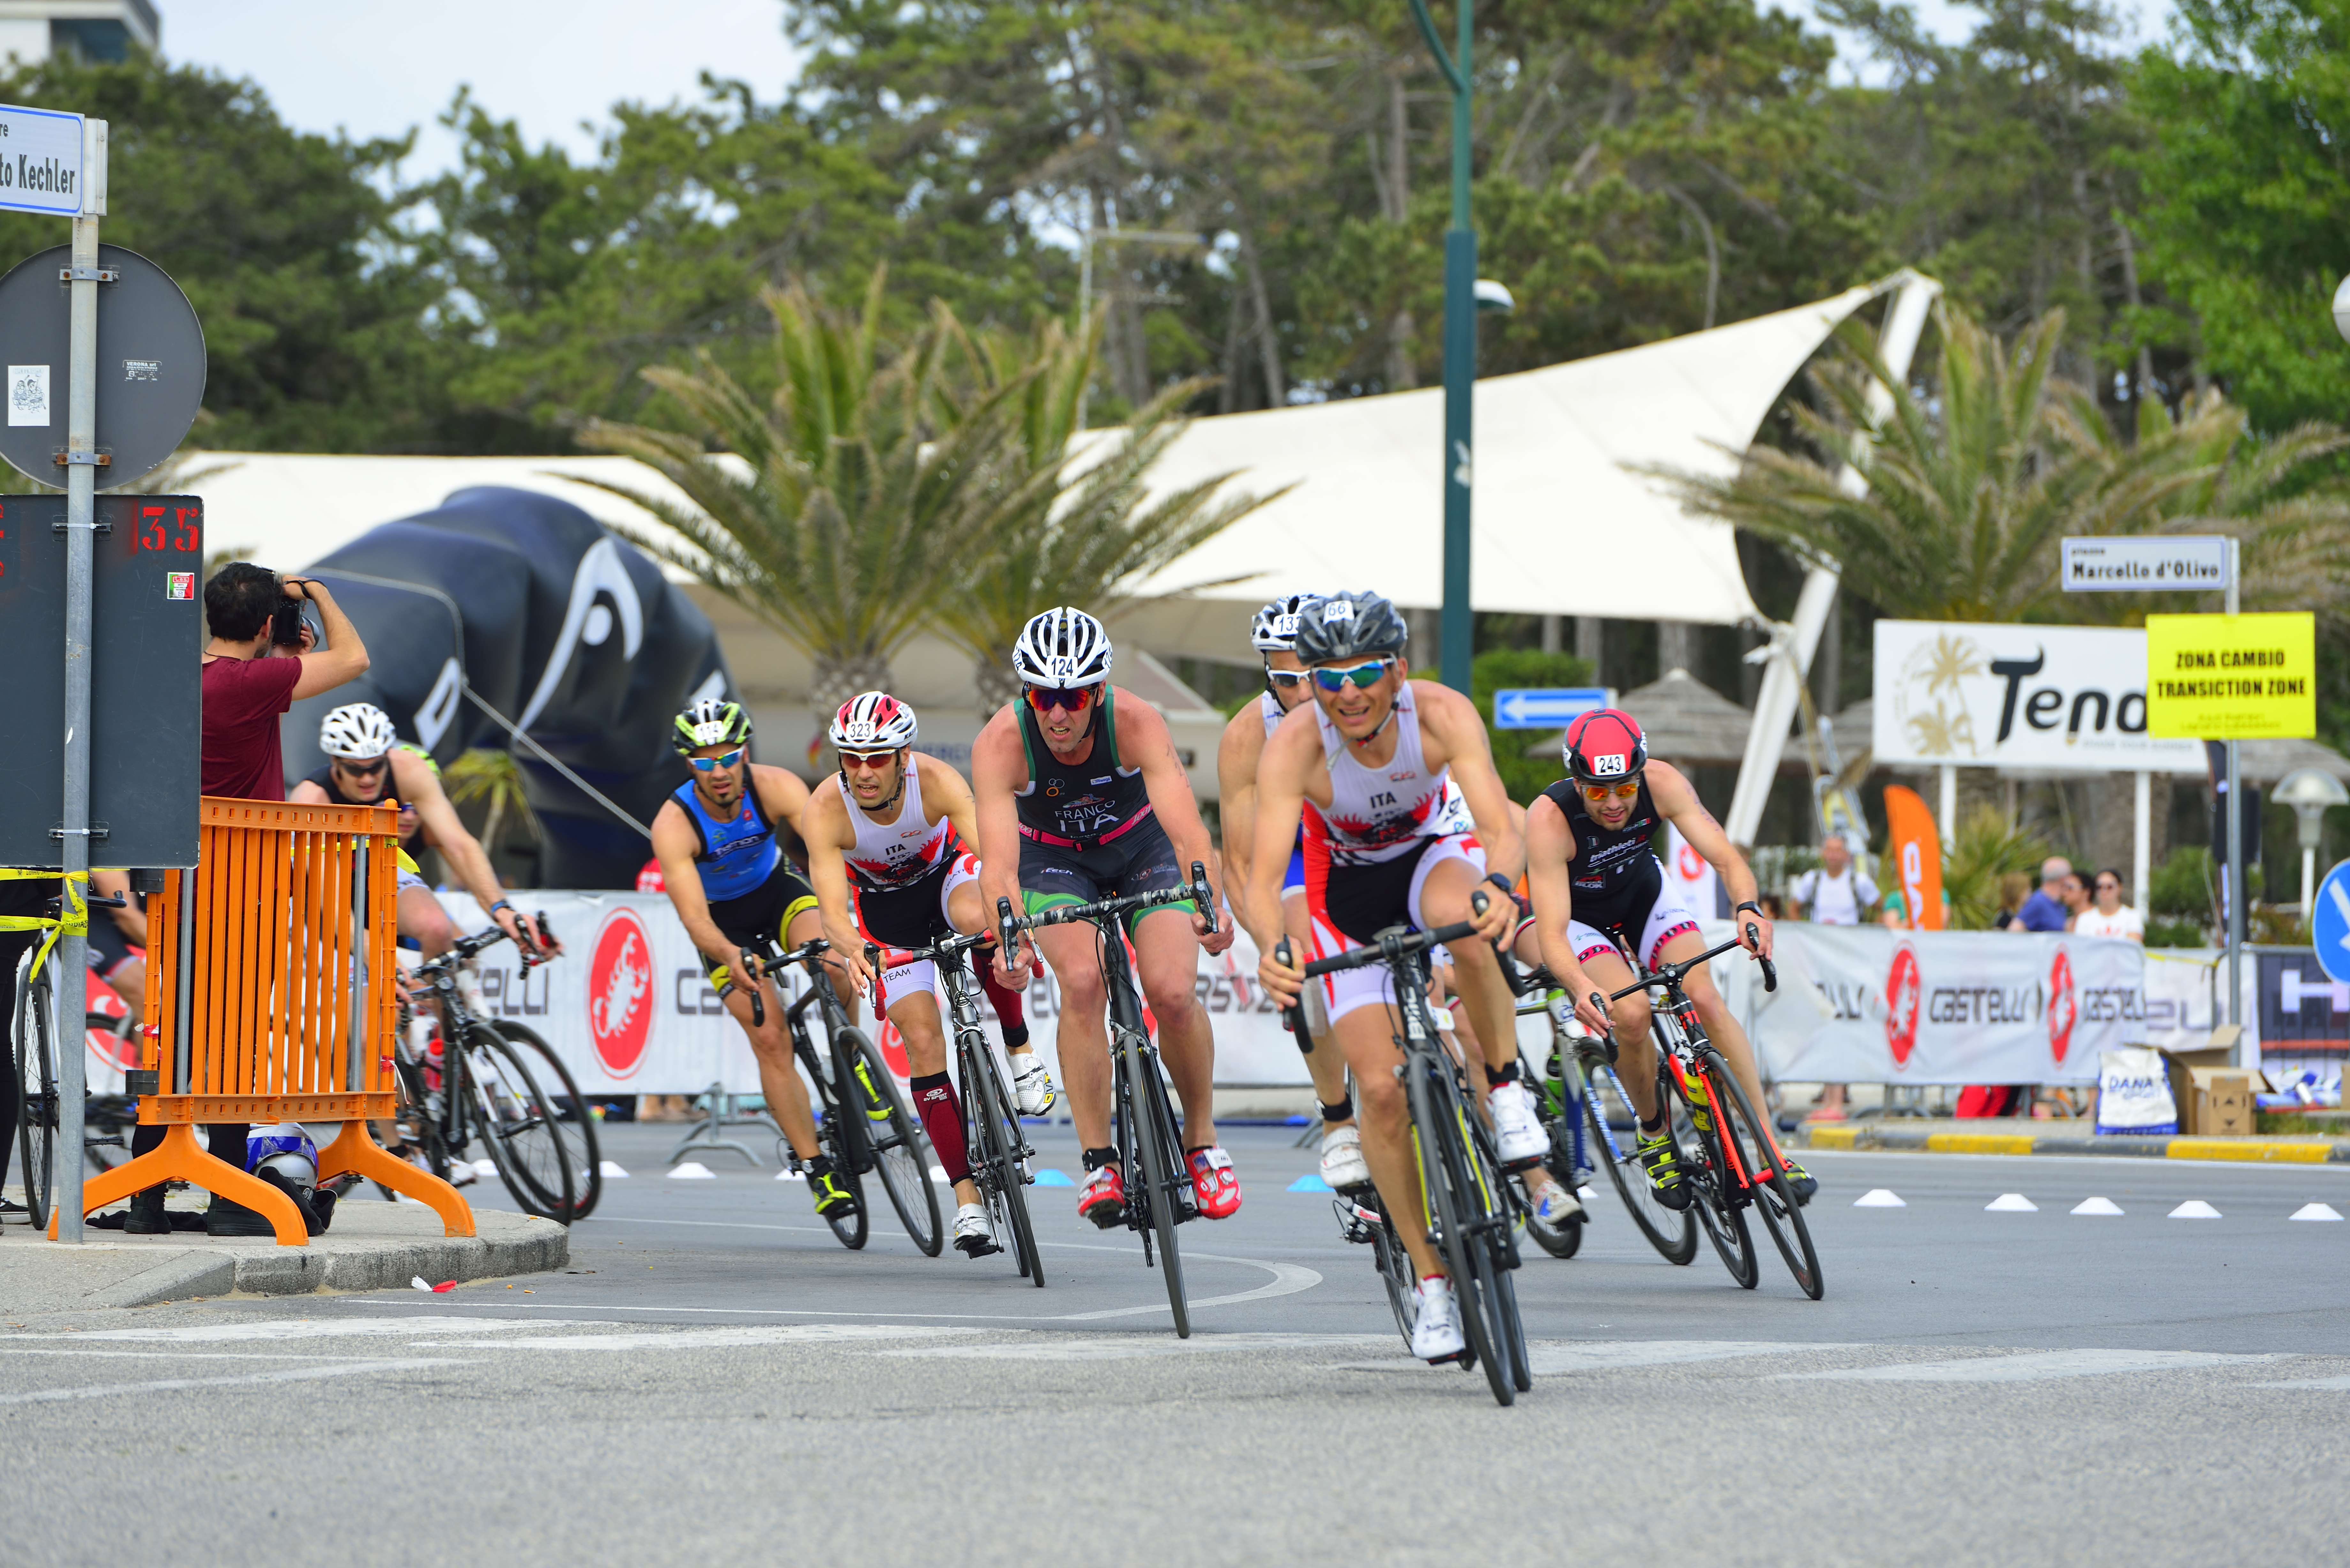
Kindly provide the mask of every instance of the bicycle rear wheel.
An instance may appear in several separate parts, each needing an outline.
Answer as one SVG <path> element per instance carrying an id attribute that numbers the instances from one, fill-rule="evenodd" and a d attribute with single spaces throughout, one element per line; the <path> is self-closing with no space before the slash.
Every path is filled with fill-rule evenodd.
<path id="1" fill-rule="evenodd" d="M 862 1031 L 853 1027 L 843 1031 L 838 1044 L 850 1057 L 853 1075 L 860 1080 L 867 1120 L 864 1132 L 877 1173 L 909 1237 L 926 1256 L 937 1257 L 944 1244 L 937 1197 L 920 1124 L 907 1105 L 877 1047 Z"/>
<path id="2" fill-rule="evenodd" d="M 461 1061 L 471 1105 L 481 1118 L 494 1164 L 507 1189 L 526 1211 L 565 1223 L 577 1197 L 569 1155 L 556 1129 L 556 1110 L 518 1052 L 488 1028 L 476 1026 L 463 1054 L 452 1054 L 452 1061 Z"/>
<path id="3" fill-rule="evenodd" d="M 1022 1151 L 1024 1147 L 1017 1115 L 984 1037 L 974 1033 L 962 1037 L 965 1114 L 978 1132 L 980 1159 L 972 1172 L 996 1223 L 1010 1233 L 1014 1262 L 1020 1274 L 1042 1289 L 1045 1279 L 1025 1199 L 1026 1174 Z"/>
<path id="4" fill-rule="evenodd" d="M 1371 1238 L 1376 1263 L 1393 1314 L 1407 1347 L 1410 1345 L 1416 1310 L 1416 1287 L 1411 1262 L 1391 1220 L 1383 1217 L 1380 1225 L 1372 1231 Z"/>
<path id="5" fill-rule="evenodd" d="M 1488 1316 L 1492 1272 L 1489 1251 L 1472 1236 L 1470 1227 L 1477 1211 L 1469 1163 L 1465 1114 L 1447 1070 L 1418 1058 L 1410 1060 L 1406 1073 L 1416 1155 L 1436 1241 L 1449 1273 L 1468 1349 L 1467 1364 L 1482 1364 L 1492 1396 L 1501 1406 L 1514 1403 L 1515 1373 L 1507 1350 L 1496 1341 Z"/>
<path id="6" fill-rule="evenodd" d="M 1689 1210 L 1675 1211 L 1658 1201 L 1643 1170 L 1627 1145 L 1618 1145 L 1604 1108 L 1610 1103 L 1620 1107 L 1629 1126 L 1638 1127 L 1637 1114 L 1613 1066 L 1601 1065 L 1597 1076 L 1587 1079 L 1583 1099 L 1585 1118 L 1594 1154 L 1638 1229 L 1667 1262 L 1684 1266 L 1694 1259 L 1696 1249 L 1696 1219 Z M 1635 1135 L 1626 1134 L 1627 1145 Z"/>
<path id="7" fill-rule="evenodd" d="M 1814 1302 L 1824 1295 L 1824 1278 L 1805 1221 L 1784 1175 L 1783 1166 L 1740 1083 L 1715 1049 L 1705 1052 L 1706 1071 L 1723 1111 L 1722 1136 L 1737 1168 L 1725 1176 L 1732 1183 L 1743 1177 L 1751 1206 L 1760 1213 L 1800 1290 Z M 1772 1172 L 1767 1180 L 1754 1181 L 1754 1172 L 1766 1168 Z"/>
<path id="8" fill-rule="evenodd" d="M 14 1036 L 20 1094 L 18 1140 L 21 1171 L 30 1220 L 35 1231 L 44 1231 L 48 1223 L 55 1178 L 54 1149 L 58 1116 L 55 1013 L 49 976 L 46 968 L 28 984 L 17 987 L 18 1012 Z"/>
<path id="9" fill-rule="evenodd" d="M 526 1026 L 501 1019 L 490 1026 L 524 1056 L 541 1084 L 549 1087 L 556 1119 L 555 1131 L 563 1143 L 576 1178 L 574 1200 L 563 1220 L 567 1224 L 589 1216 L 600 1199 L 603 1182 L 599 1135 L 592 1111 L 567 1066 L 541 1036 Z"/>
<path id="10" fill-rule="evenodd" d="M 1181 1210 L 1177 1180 L 1188 1180 L 1188 1172 L 1178 1178 L 1179 1137 L 1149 1037 L 1137 1030 L 1120 1029 L 1119 1064 L 1128 1080 L 1123 1104 L 1134 1116 L 1134 1143 L 1141 1169 L 1139 1182 L 1128 1188 L 1129 1210 L 1139 1199 L 1143 1206 L 1139 1225 L 1156 1241 L 1157 1260 L 1164 1280 L 1176 1333 L 1182 1339 L 1190 1336 L 1188 1303 L 1175 1231 Z"/>
<path id="11" fill-rule="evenodd" d="M 1659 1105 L 1674 1107 L 1668 1122 L 1673 1128 L 1684 1183 L 1690 1189 L 1690 1211 L 1736 1282 L 1743 1289 L 1753 1290 L 1759 1282 L 1759 1259 L 1741 1206 L 1732 1200 L 1725 1164 L 1714 1127 L 1716 1112 L 1711 1101 L 1700 1110 L 1683 1093 L 1668 1057 L 1659 1070 Z"/>

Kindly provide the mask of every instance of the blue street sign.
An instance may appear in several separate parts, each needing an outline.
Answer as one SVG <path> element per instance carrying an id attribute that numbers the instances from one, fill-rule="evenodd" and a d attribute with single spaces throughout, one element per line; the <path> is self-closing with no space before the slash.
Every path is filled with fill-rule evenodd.
<path id="1" fill-rule="evenodd" d="M 2338 983 L 2350 981 L 2350 860 L 2334 866 L 2326 875 L 2316 891 L 2312 919 L 2313 934 L 2317 961 L 2328 978 Z"/>
<path id="2" fill-rule="evenodd" d="M 1613 693 L 1606 688 L 1568 688 L 1561 689 L 1507 689 L 1494 693 L 1494 722 L 1497 729 L 1565 730 L 1579 714 L 1612 704 Z"/>

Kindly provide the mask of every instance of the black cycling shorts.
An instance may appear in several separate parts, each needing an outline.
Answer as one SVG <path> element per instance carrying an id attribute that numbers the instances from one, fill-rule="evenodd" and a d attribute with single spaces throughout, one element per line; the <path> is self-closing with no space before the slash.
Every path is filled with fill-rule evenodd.
<path id="1" fill-rule="evenodd" d="M 787 861 L 781 859 L 765 881 L 743 897 L 709 902 L 709 914 L 731 944 L 739 948 L 770 936 L 781 946 L 789 946 L 786 931 L 792 920 L 805 909 L 816 909 L 818 901 L 810 886 Z M 723 996 L 731 986 L 730 966 L 701 954 L 702 962 L 714 987 Z"/>
<path id="2" fill-rule="evenodd" d="M 1107 898 L 1166 889 L 1182 885 L 1189 878 L 1162 825 L 1153 815 L 1112 841 L 1084 850 L 1022 836 L 1019 877 L 1028 914 L 1056 907 L 1089 903 Z M 1186 898 L 1162 907 L 1190 911 L 1195 905 Z"/>

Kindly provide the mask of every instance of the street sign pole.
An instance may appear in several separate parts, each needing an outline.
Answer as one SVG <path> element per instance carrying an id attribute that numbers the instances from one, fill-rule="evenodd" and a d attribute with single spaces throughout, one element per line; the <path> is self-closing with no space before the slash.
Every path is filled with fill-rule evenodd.
<path id="1" fill-rule="evenodd" d="M 107 188 L 107 121 L 83 121 L 81 210 L 72 220 L 67 469 L 67 599 L 64 668 L 65 732 L 61 857 L 68 910 L 84 891 L 92 857 L 89 814 L 92 585 L 95 528 L 99 236 Z M 54 1200 L 59 1241 L 77 1243 L 84 1240 L 83 1195 L 87 992 L 86 936 L 68 933 L 57 946 L 56 973 L 58 1127 L 54 1147 Z"/>
<path id="2" fill-rule="evenodd" d="M 2225 743 L 2226 788 L 2227 902 L 2225 940 L 2228 982 L 2228 1020 L 2236 1029 L 2232 1065 L 2247 1065 L 2242 1033 L 2241 973 L 2246 904 L 2240 741 L 2230 738 Z M 2240 541 L 2228 540 L 2225 611 L 2230 618 L 2240 613 Z"/>

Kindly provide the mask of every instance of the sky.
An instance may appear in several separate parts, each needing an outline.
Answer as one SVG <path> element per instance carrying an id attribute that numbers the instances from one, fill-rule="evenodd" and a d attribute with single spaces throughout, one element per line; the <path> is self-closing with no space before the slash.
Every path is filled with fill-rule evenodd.
<path id="1" fill-rule="evenodd" d="M 592 156 L 611 104 L 629 99 L 655 104 L 698 99 L 701 71 L 748 80 L 763 99 L 774 99 L 795 73 L 798 58 L 782 35 L 778 0 L 158 0 L 165 56 L 258 81 L 286 121 L 301 130 L 367 138 L 421 128 L 417 151 L 400 172 L 408 181 L 422 180 L 454 164 L 456 143 L 435 121 L 462 83 L 496 117 L 517 120 L 532 142 L 556 141 L 581 158 Z M 1925 26 L 1946 38 L 1964 36 L 1972 16 L 1944 0 L 1915 0 Z M 2143 42 L 2159 36 L 2169 0 L 2116 0 Z M 1870 80 L 1873 67 L 1847 47 L 1845 70 Z M 1805 0 L 1778 0 L 1786 9 L 1810 16 Z"/>

